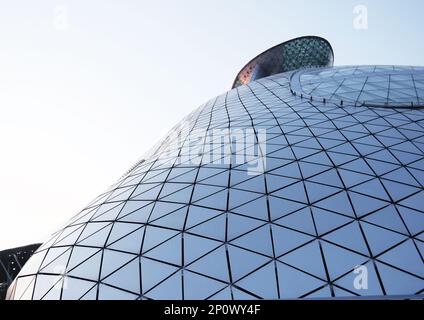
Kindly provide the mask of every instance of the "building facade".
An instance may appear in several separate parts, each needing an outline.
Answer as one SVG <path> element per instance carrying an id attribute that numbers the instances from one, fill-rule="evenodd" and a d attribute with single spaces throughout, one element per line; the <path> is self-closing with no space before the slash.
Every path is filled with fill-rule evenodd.
<path id="1" fill-rule="evenodd" d="M 326 40 L 316 37 L 302 37 L 269 49 L 251 61 L 237 75 L 232 90 L 210 100 L 187 116 L 117 182 L 93 201 L 41 246 L 24 267 L 8 290 L 8 299 L 236 299 L 399 298 L 423 298 L 424 292 L 424 67 L 368 66 L 333 67 L 333 49 Z"/>

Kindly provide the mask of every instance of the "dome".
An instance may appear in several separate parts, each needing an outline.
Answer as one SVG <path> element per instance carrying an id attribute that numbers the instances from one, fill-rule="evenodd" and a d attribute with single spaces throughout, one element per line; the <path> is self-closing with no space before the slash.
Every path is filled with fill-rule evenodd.
<path id="1" fill-rule="evenodd" d="M 424 253 L 424 111 L 420 108 L 424 95 L 424 68 L 365 66 L 341 67 L 322 66 L 318 68 L 307 67 L 257 78 L 210 100 L 186 117 L 159 143 L 114 184 L 73 217 L 41 246 L 21 271 L 8 292 L 9 299 L 265 299 L 387 297 L 423 297 L 424 283 L 423 257 Z"/>

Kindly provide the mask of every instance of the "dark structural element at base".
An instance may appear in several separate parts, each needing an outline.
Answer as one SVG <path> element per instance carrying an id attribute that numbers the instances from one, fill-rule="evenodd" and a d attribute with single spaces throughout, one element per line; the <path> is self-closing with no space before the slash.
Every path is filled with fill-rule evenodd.
<path id="1" fill-rule="evenodd" d="M 284 43 L 267 51 L 250 62 L 237 76 L 233 89 L 205 103 L 186 117 L 156 146 L 111 187 L 70 220 L 41 246 L 21 271 L 8 291 L 9 299 L 257 299 L 424 298 L 424 111 L 424 67 L 370 66 L 333 67 L 333 51 L 326 40 L 314 37 L 304 37 Z"/>
<path id="2" fill-rule="evenodd" d="M 38 248 L 41 244 L 34 244 L 27 246 L 11 249 L 0 251 L 0 300 L 5 299 L 6 295 L 7 289 L 10 284 L 18 274 L 21 269 L 27 261 Z"/>

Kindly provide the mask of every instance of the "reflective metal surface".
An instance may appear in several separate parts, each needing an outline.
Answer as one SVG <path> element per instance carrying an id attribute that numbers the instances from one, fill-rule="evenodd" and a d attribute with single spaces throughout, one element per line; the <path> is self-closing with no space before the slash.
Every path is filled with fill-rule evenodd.
<path id="1" fill-rule="evenodd" d="M 307 36 L 298 38 L 282 43 L 267 50 L 253 59 L 241 69 L 233 83 L 233 88 L 243 85 L 261 78 L 302 68 L 311 67 L 328 67 L 333 65 L 334 57 L 333 49 L 327 40 L 319 37 L 311 36 Z"/>

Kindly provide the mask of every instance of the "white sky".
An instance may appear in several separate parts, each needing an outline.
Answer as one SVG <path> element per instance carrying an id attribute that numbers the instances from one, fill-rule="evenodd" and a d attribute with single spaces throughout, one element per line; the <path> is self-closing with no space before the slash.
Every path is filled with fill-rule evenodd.
<path id="1" fill-rule="evenodd" d="M 337 64 L 397 64 L 424 65 L 423 19 L 424 2 L 420 0 L 365 0 L 360 2 L 351 0 L 257 1 L 250 0 L 180 1 L 81 0 L 63 1 L 0 0 L 0 249 L 42 241 L 120 176 L 175 124 L 185 115 L 207 100 L 229 89 L 236 74 L 245 63 L 262 51 L 285 40 L 302 35 L 318 35 L 327 38 L 333 45 Z M 369 30 L 356 30 L 353 26 L 353 7 L 363 3 L 368 7 Z"/>

